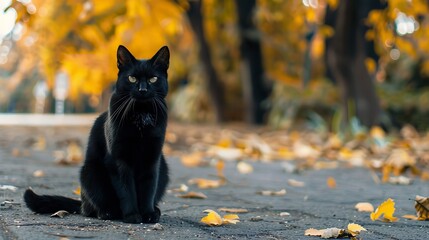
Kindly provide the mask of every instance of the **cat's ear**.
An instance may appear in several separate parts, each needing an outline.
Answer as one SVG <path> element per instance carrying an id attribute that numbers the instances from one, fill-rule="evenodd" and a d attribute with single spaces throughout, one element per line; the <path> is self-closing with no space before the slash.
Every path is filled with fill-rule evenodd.
<path id="1" fill-rule="evenodd" d="M 118 68 L 120 68 L 124 66 L 132 63 L 137 60 L 135 58 L 127 48 L 121 45 L 120 44 L 117 50 L 117 64 Z"/>
<path id="2" fill-rule="evenodd" d="M 169 66 L 169 62 L 170 54 L 169 49 L 167 46 L 163 46 L 151 59 L 153 66 L 160 66 L 166 70 L 167 70 Z"/>

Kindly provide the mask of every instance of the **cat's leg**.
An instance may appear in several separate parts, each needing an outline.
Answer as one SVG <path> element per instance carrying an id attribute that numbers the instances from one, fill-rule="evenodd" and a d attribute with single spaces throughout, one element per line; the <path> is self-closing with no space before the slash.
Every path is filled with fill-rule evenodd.
<path id="1" fill-rule="evenodd" d="M 88 213 L 87 217 L 88 216 L 96 215 L 99 219 L 117 219 L 121 217 L 121 212 L 119 208 L 119 201 L 113 188 L 106 168 L 102 164 L 94 163 L 95 161 L 91 163 L 87 163 L 82 167 L 81 174 L 81 182 L 83 202 L 82 207 L 83 213 Z"/>
<path id="2" fill-rule="evenodd" d="M 138 209 L 137 200 L 136 189 L 134 179 L 134 175 L 133 171 L 130 167 L 125 164 L 120 164 L 120 166 L 116 166 L 115 168 L 111 168 L 110 175 L 112 184 L 119 199 L 119 203 L 123 218 L 123 221 L 129 223 L 142 223 L 142 217 Z"/>
<path id="3" fill-rule="evenodd" d="M 155 223 L 159 222 L 159 220 L 161 213 L 159 209 L 156 205 L 156 198 L 159 180 L 159 160 L 158 163 L 146 168 L 141 170 L 136 178 L 137 189 L 139 209 L 143 219 L 143 223 Z"/>

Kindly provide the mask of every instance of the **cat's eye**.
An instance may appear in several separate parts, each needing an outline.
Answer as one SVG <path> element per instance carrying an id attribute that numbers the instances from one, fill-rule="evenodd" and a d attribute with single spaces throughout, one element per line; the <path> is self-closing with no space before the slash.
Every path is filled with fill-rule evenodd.
<path id="1" fill-rule="evenodd" d="M 137 77 L 131 76 L 128 77 L 129 82 L 134 83 L 136 83 L 137 79 L 135 78 Z"/>
<path id="2" fill-rule="evenodd" d="M 155 83 L 157 81 L 157 77 L 153 77 L 149 79 L 150 84 L 151 83 Z"/>

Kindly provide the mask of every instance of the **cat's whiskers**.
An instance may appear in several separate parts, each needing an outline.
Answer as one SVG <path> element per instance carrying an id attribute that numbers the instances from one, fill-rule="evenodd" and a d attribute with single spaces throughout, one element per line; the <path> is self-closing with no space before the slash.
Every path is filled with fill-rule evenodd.
<path id="1" fill-rule="evenodd" d="M 130 103 L 136 100 L 132 99 L 134 98 L 129 98 L 127 102 L 127 104 L 123 113 L 122 114 L 119 124 L 119 126 L 120 128 L 122 124 L 126 118 L 127 114 L 131 104 Z"/>
<path id="2" fill-rule="evenodd" d="M 127 105 L 130 100 L 130 98 L 126 99 L 125 101 L 121 102 L 121 103 L 118 108 L 114 110 L 114 111 L 111 115 L 111 117 L 110 115 L 112 121 L 116 121 L 116 120 L 124 108 L 126 105 L 127 107 Z M 126 96 L 122 98 L 121 99 L 121 100 L 125 98 L 127 96 L 129 95 L 126 95 Z"/>

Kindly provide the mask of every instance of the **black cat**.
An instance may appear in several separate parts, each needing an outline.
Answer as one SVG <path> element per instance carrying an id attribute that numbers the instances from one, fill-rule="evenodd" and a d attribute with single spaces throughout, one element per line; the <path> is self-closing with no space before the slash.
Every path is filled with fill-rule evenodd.
<path id="1" fill-rule="evenodd" d="M 157 205 L 164 194 L 169 180 L 167 164 L 162 152 L 167 123 L 167 110 L 165 98 L 168 92 L 167 71 L 169 64 L 169 49 L 165 45 L 149 60 L 138 60 L 123 46 L 119 46 L 117 52 L 117 62 L 119 70 L 115 91 L 110 100 L 109 109 L 97 118 L 92 128 L 89 138 L 85 162 L 80 172 L 81 192 L 81 201 L 59 196 L 36 195 L 31 189 L 25 190 L 24 199 L 28 207 L 36 213 L 52 213 L 63 210 L 101 219 L 120 219 L 128 223 L 158 223 L 161 213 Z"/>

